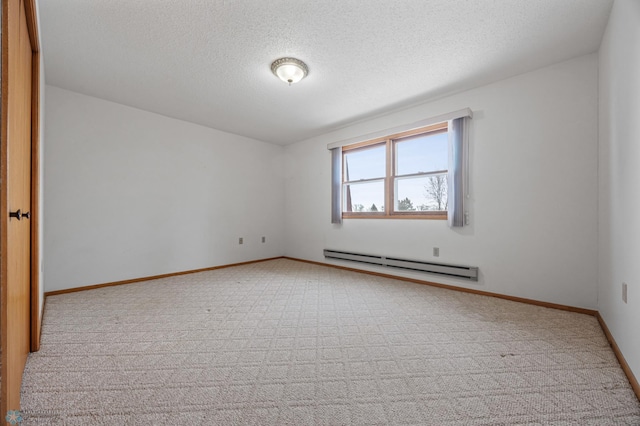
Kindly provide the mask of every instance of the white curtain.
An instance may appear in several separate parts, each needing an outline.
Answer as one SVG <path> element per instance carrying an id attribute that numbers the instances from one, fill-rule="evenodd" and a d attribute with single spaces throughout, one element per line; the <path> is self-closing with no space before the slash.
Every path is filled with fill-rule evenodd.
<path id="1" fill-rule="evenodd" d="M 332 149 L 331 150 L 331 223 L 338 224 L 342 224 L 341 188 L 342 180 L 342 147 L 337 147 Z"/>
<path id="2" fill-rule="evenodd" d="M 467 130 L 469 117 L 461 117 L 449 121 L 449 159 L 448 182 L 448 221 L 449 227 L 460 227 L 464 226 L 464 204 L 466 188 L 467 170 Z"/>

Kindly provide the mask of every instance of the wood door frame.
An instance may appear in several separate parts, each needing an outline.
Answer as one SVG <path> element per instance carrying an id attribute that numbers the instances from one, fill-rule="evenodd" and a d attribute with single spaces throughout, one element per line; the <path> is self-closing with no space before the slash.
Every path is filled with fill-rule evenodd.
<path id="1" fill-rule="evenodd" d="M 32 78 L 31 121 L 32 125 L 31 146 L 31 242 L 31 352 L 39 351 L 40 346 L 40 337 L 42 317 L 42 312 L 40 308 L 40 290 L 39 286 L 40 280 L 40 52 L 36 0 L 25 0 L 25 9 L 32 50 Z"/>
<path id="2" fill-rule="evenodd" d="M 40 50 L 36 8 L 35 0 L 24 0 L 26 18 L 32 53 L 32 66 L 31 127 L 31 211 L 30 228 L 31 236 L 30 271 L 31 275 L 30 290 L 30 351 L 39 351 L 42 314 L 40 307 L 40 191 Z M 8 73 L 8 3 L 2 0 L 2 89 L 1 100 L 2 104 L 1 129 L 0 177 L 3 182 L 0 193 L 0 280 L 4 280 L 7 275 L 8 264 L 6 255 L 8 248 L 7 232 L 8 218 L 8 191 L 7 187 L 8 145 L 7 141 L 8 107 L 8 81 L 6 77 Z M 3 313 L 6 308 L 6 290 L 3 282 L 1 307 Z M 2 341 L 6 343 L 6 336 L 2 335 Z"/>

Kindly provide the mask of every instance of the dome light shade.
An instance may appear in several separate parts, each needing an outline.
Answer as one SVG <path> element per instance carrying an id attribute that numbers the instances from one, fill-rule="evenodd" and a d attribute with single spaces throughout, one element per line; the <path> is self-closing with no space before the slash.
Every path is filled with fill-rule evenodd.
<path id="1" fill-rule="evenodd" d="M 279 58 L 271 64 L 271 69 L 274 74 L 283 81 L 290 85 L 298 82 L 307 76 L 308 72 L 308 68 L 304 62 L 294 58 Z"/>

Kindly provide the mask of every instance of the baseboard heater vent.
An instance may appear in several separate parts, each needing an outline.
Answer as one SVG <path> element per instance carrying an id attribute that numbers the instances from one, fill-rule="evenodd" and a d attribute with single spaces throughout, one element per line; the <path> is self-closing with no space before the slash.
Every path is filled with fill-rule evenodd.
<path id="1" fill-rule="evenodd" d="M 380 256 L 346 252 L 325 249 L 324 254 L 325 258 L 350 261 L 367 264 L 383 266 L 398 269 L 423 272 L 477 281 L 478 279 L 478 267 L 436 263 Z"/>

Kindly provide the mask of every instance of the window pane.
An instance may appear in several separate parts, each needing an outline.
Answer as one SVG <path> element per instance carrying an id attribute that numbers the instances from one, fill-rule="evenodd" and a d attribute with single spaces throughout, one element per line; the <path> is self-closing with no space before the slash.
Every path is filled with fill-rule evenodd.
<path id="1" fill-rule="evenodd" d="M 368 179 L 384 177 L 386 172 L 386 162 L 385 157 L 386 153 L 386 149 L 385 145 L 377 145 L 375 147 L 345 152 L 344 157 L 344 181 L 357 181 L 363 179 Z"/>
<path id="2" fill-rule="evenodd" d="M 422 135 L 399 140 L 395 142 L 396 154 L 396 175 L 401 175 L 447 170 L 448 166 L 448 132 L 426 135 Z"/>
<path id="3" fill-rule="evenodd" d="M 343 211 L 348 212 L 384 212 L 384 181 L 371 182 L 351 184 L 345 184 L 343 190 Z"/>
<path id="4" fill-rule="evenodd" d="M 447 174 L 441 174 L 432 176 L 408 178 L 395 178 L 395 194 L 396 198 L 394 208 L 395 211 L 443 211 L 447 209 Z"/>

